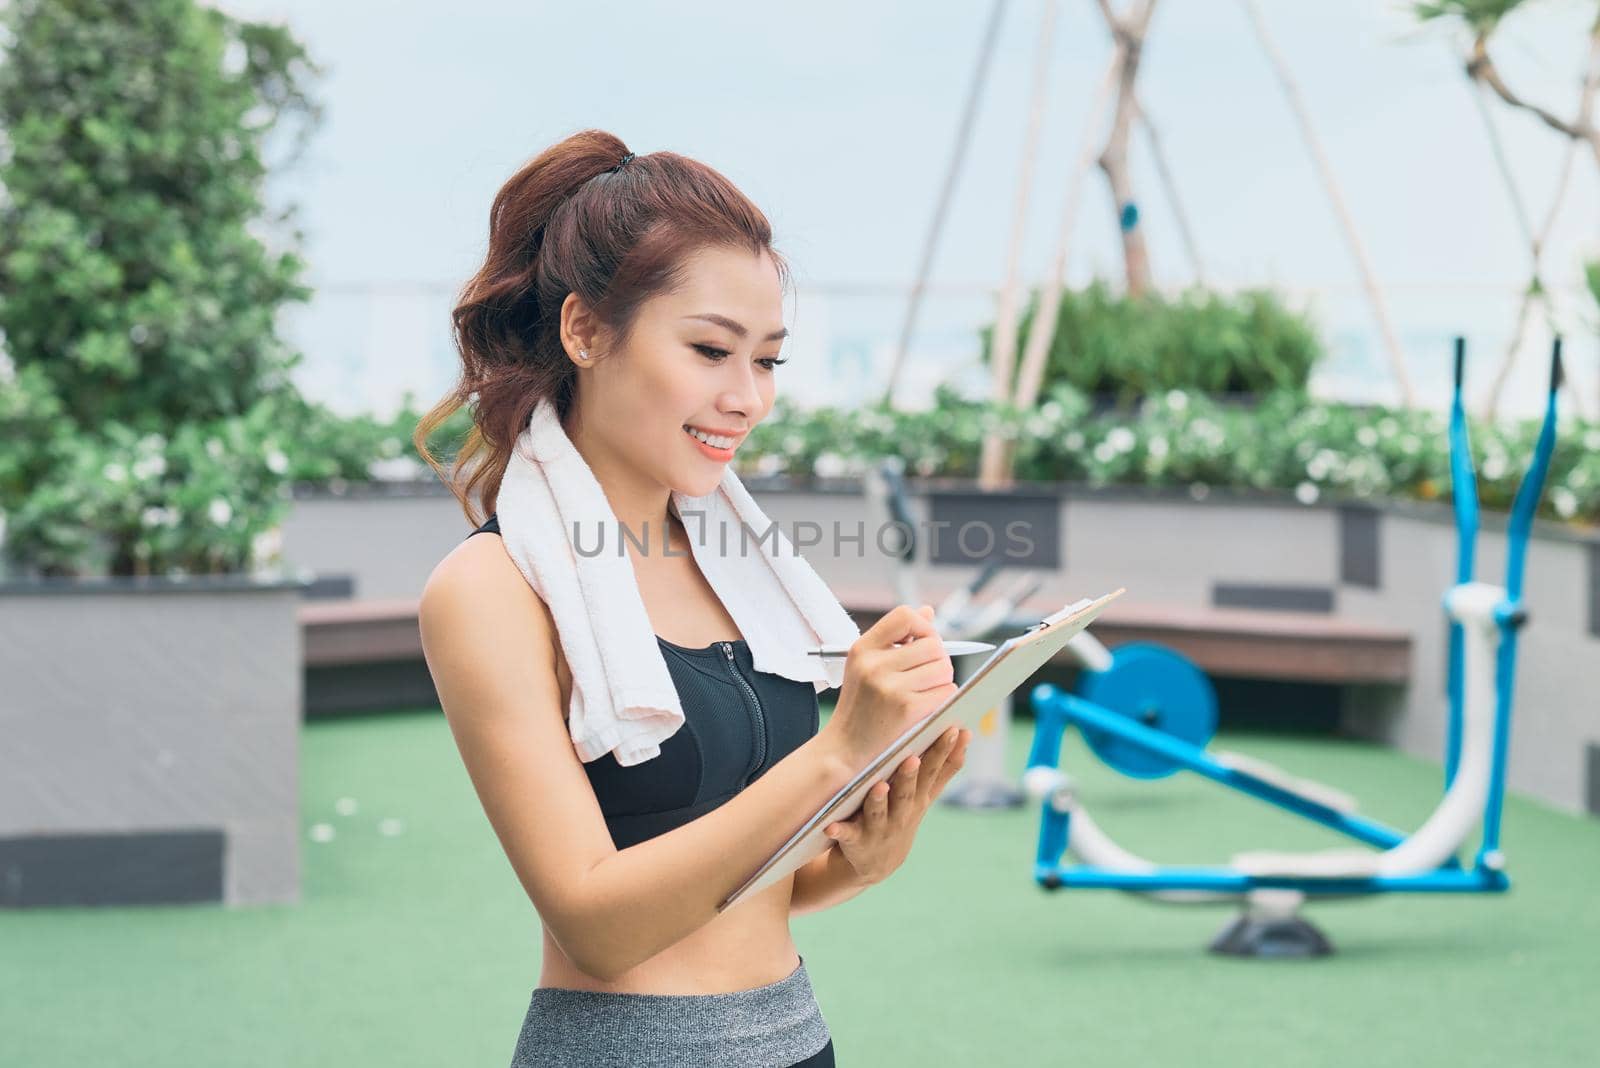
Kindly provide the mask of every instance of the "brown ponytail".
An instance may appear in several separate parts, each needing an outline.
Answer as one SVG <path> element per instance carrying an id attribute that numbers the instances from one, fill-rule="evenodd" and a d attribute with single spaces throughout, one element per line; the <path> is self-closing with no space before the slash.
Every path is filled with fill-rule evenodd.
<path id="1" fill-rule="evenodd" d="M 541 398 L 551 397 L 564 419 L 571 405 L 576 371 L 559 342 L 559 312 L 568 293 L 577 293 L 622 346 L 645 299 L 675 286 L 684 259 L 705 246 L 726 246 L 771 256 L 786 287 L 790 278 L 787 264 L 771 245 L 771 227 L 764 214 L 721 174 L 699 162 L 668 151 L 639 156 L 614 170 L 629 152 L 623 142 L 606 131 L 582 130 L 541 152 L 501 187 L 490 209 L 488 253 L 482 266 L 464 286 L 452 314 L 454 340 L 463 365 L 456 386 L 418 422 L 412 440 L 419 453 L 457 497 L 469 522 L 476 526 L 495 510 L 498 492 L 514 444 Z M 448 470 L 425 447 L 429 435 L 464 405 L 472 408 L 473 426 Z"/>

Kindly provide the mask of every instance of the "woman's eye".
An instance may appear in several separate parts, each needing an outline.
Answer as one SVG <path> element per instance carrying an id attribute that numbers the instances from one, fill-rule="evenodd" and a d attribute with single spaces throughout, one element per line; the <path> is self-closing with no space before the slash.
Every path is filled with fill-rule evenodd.
<path id="1" fill-rule="evenodd" d="M 730 351 L 718 348 L 714 346 L 693 343 L 692 347 L 706 356 L 716 361 L 720 361 L 731 355 Z M 778 366 L 788 362 L 788 358 L 781 358 L 771 357 L 758 360 L 768 371 L 772 371 Z"/>

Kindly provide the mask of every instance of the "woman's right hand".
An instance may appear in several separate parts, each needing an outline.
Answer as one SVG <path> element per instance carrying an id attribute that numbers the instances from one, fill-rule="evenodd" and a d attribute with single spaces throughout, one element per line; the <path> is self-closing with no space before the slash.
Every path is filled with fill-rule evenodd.
<path id="1" fill-rule="evenodd" d="M 850 646 L 838 700 L 823 732 L 830 735 L 835 749 L 854 772 L 861 769 L 916 722 L 940 706 L 958 689 L 953 680 L 953 665 L 933 624 L 934 609 L 926 604 L 919 609 L 902 604 L 885 615 Z"/>

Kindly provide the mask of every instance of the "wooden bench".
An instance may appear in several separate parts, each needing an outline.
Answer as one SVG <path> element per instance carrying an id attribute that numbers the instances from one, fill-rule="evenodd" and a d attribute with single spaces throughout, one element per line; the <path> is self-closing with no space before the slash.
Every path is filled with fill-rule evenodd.
<path id="1" fill-rule="evenodd" d="M 1209 674 L 1216 676 L 1333 684 L 1368 683 L 1406 684 L 1411 678 L 1412 638 L 1406 630 L 1357 622 L 1327 614 L 1118 602 L 1109 606 L 1091 630 L 1109 648 L 1133 641 L 1155 642 L 1183 653 Z M 887 589 L 837 587 L 833 590 L 860 627 L 866 627 L 897 604 Z M 1027 602 L 1039 611 L 1019 613 L 996 633 L 1017 633 L 1059 606 L 1042 593 Z M 931 588 L 922 592 L 922 602 L 937 605 L 948 591 Z M 1056 659 L 1069 662 L 1072 655 L 1064 650 Z"/>
<path id="2" fill-rule="evenodd" d="M 418 621 L 418 599 L 383 600 L 318 599 L 302 601 L 298 611 L 303 647 L 303 702 L 306 715 L 430 706 L 439 703 L 423 656 Z"/>
<path id="3" fill-rule="evenodd" d="M 1405 685 L 1411 677 L 1412 640 L 1408 632 L 1319 614 L 1137 603 L 1111 605 L 1092 630 L 1110 648 L 1132 641 L 1152 641 L 1181 652 L 1212 676 L 1330 684 L 1376 683 Z M 437 702 L 421 649 L 416 599 L 372 600 L 305 600 L 298 611 L 302 630 L 307 714 Z M 896 605 L 888 588 L 834 587 L 833 591 L 863 630 Z M 1020 613 L 998 632 L 1017 632 L 1038 621 L 1049 602 L 1042 594 L 1028 603 L 1041 607 L 1037 614 Z M 922 600 L 936 605 L 946 591 L 929 589 Z M 1057 660 L 1068 663 L 1071 654 L 1062 652 Z"/>

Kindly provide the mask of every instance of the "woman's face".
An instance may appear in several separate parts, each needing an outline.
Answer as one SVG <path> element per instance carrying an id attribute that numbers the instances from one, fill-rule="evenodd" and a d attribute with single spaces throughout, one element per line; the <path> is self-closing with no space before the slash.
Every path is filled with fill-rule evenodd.
<path id="1" fill-rule="evenodd" d="M 577 425 L 584 444 L 663 486 L 695 497 L 713 493 L 740 444 L 772 408 L 784 336 L 782 289 L 777 267 L 768 255 L 717 247 L 700 250 L 685 263 L 683 284 L 674 292 L 657 295 L 641 304 L 632 334 L 622 348 L 597 353 L 591 345 L 589 362 L 578 361 Z M 576 317 L 572 355 L 582 343 L 584 318 Z M 698 440 L 687 428 L 713 436 L 711 444 Z"/>

